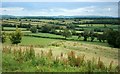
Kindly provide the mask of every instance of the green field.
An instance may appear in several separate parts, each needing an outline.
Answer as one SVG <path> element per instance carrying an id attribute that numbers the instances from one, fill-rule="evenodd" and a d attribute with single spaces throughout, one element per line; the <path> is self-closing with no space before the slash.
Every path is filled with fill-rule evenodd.
<path id="1" fill-rule="evenodd" d="M 3 31 L 1 31 L 6 33 L 6 41 L 7 42 L 3 43 L 4 52 L 3 57 L 4 58 L 3 63 L 4 66 L 3 69 L 4 72 L 8 71 L 19 72 L 19 71 L 26 72 L 35 72 L 33 71 L 40 72 L 58 72 L 60 69 L 62 73 L 67 71 L 70 72 L 84 72 L 82 71 L 88 72 L 90 68 L 91 70 L 89 71 L 96 71 L 98 72 L 103 71 L 101 72 L 111 71 L 115 72 L 116 70 L 116 68 L 114 67 L 118 66 L 118 52 L 119 48 L 115 48 L 107 43 L 107 40 L 101 42 L 98 40 L 96 36 L 93 42 L 91 42 L 91 37 L 89 36 L 87 40 L 88 41 L 84 41 L 84 36 L 81 36 L 78 40 L 78 35 L 81 34 L 87 30 L 89 31 L 97 29 L 98 30 L 93 33 L 97 33 L 97 35 L 102 35 L 104 31 L 105 31 L 111 28 L 114 30 L 118 30 L 118 25 L 110 24 L 101 24 L 86 24 L 86 22 L 96 21 L 93 19 L 76 19 L 78 21 L 75 21 L 75 19 L 54 19 L 55 20 L 49 19 L 20 19 L 22 20 L 14 19 L 10 19 L 8 20 L 4 19 L 2 24 L 3 26 Z M 15 26 L 18 25 L 20 30 L 21 30 L 23 36 L 21 41 L 18 45 L 12 44 L 10 40 L 10 35 L 16 30 Z M 58 34 L 61 30 L 63 33 L 64 29 L 64 28 L 68 29 L 72 31 L 73 29 L 76 33 L 76 35 L 73 35 L 70 37 L 65 38 L 62 34 Z M 80 64 L 81 58 L 82 55 L 85 55 L 84 59 L 84 63 L 79 66 L 75 63 Z M 99 58 L 101 58 L 102 63 L 101 62 L 100 65 L 102 64 L 102 66 L 106 68 L 102 69 L 102 67 L 99 70 L 98 67 L 99 65 L 98 61 L 100 61 Z M 29 55 L 28 53 L 30 52 L 27 52 L 28 48 L 31 48 L 29 47 L 33 46 L 32 51 Z M 36 55 L 41 55 L 43 50 L 44 54 L 44 57 L 40 58 L 39 56 L 37 57 Z M 33 28 L 35 27 L 37 31 L 34 33 L 32 33 L 31 29 Z M 60 58 L 60 60 L 56 60 L 55 58 L 59 58 L 60 57 L 63 52 L 63 58 Z M 68 56 L 72 56 L 75 55 L 73 56 L 75 57 L 70 60 Z M 69 60 L 68 63 L 68 64 L 63 63 L 65 60 Z M 111 67 L 110 63 L 112 62 L 112 68 L 110 71 L 109 68 L 110 67 Z M 94 62 L 93 59 L 93 58 L 96 60 L 95 64 L 91 64 Z M 29 57 L 33 55 L 33 53 L 35 57 L 31 59 L 31 57 Z M 71 55 L 69 55 L 69 52 L 72 52 Z M 14 52 L 18 53 L 17 56 Z M 76 58 L 75 56 L 80 57 L 80 58 Z M 48 30 L 48 32 L 42 32 L 45 31 Z M 94 67 L 92 68 L 88 67 L 90 66 Z M 48 26 L 47 29 L 44 27 Z M 50 58 L 48 57 L 52 56 L 52 58 Z M 25 60 L 27 58 L 30 60 Z M 75 66 L 71 65 L 71 61 L 73 65 Z M 49 54 L 49 56 L 45 56 Z M 93 69 L 93 68 L 97 68 L 97 69 Z M 45 30 L 42 29 L 45 28 Z M 22 23 L 21 25 L 19 24 Z M 49 51 L 51 50 L 52 52 Z M 7 60 L 10 59 L 9 61 Z"/>

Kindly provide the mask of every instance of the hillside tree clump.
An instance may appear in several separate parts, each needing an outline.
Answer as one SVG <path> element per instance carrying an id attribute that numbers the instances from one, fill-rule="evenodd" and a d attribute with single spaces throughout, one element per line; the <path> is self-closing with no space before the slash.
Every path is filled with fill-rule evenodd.
<path id="1" fill-rule="evenodd" d="M 41 27 L 41 32 L 45 33 L 49 33 L 53 28 L 53 26 L 51 25 L 45 25 Z"/>
<path id="2" fill-rule="evenodd" d="M 32 26 L 30 29 L 30 30 L 32 33 L 36 33 L 37 31 L 37 27 L 36 26 Z"/>
<path id="3" fill-rule="evenodd" d="M 109 30 L 108 32 L 107 39 L 108 44 L 109 44 L 115 47 L 120 48 L 120 31 Z"/>
<path id="4" fill-rule="evenodd" d="M 70 30 L 66 29 L 64 30 L 63 30 L 62 34 L 65 38 L 66 39 L 70 37 L 72 37 L 72 32 Z"/>
<path id="5" fill-rule="evenodd" d="M 89 36 L 89 31 L 85 30 L 83 33 L 84 41 L 88 41 L 87 40 Z"/>
<path id="6" fill-rule="evenodd" d="M 95 38 L 95 34 L 93 30 L 91 30 L 89 34 L 90 38 L 91 38 L 91 42 L 93 42 Z"/>
<path id="7" fill-rule="evenodd" d="M 10 34 L 10 40 L 12 44 L 16 44 L 21 43 L 22 38 L 22 34 L 21 30 L 18 29 L 18 27 L 16 27 L 16 31 Z"/>

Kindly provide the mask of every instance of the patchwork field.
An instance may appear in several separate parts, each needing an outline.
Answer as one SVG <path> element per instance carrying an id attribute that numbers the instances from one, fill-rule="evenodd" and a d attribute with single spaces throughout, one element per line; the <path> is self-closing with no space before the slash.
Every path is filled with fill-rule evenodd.
<path id="1" fill-rule="evenodd" d="M 13 72 L 21 72 L 19 71 L 26 72 L 59 72 L 57 71 L 66 72 L 113 72 L 117 72 L 118 70 L 118 60 L 119 40 L 119 36 L 116 38 L 112 35 L 117 34 L 119 35 L 118 29 L 118 24 L 115 24 L 111 23 L 105 24 L 106 22 L 101 19 L 102 23 L 102 25 L 100 21 L 99 23 L 99 19 L 80 19 L 53 19 L 26 19 L 22 18 L 20 19 L 4 19 L 2 25 L 3 53 L 3 71 L 6 72 L 8 71 Z M 110 44 L 108 40 L 110 40 L 108 38 L 113 36 L 114 37 L 114 41 L 112 42 L 116 44 L 116 48 L 115 46 Z M 111 34 L 113 30 L 115 32 L 109 36 L 109 30 Z M 106 20 L 107 22 L 112 20 L 114 22 L 115 19 Z"/>

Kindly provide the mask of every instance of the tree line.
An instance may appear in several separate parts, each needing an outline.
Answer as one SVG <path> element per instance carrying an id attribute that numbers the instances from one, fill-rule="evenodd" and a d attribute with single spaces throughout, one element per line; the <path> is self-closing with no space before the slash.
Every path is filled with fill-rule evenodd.
<path id="1" fill-rule="evenodd" d="M 29 27 L 30 31 L 33 33 L 41 32 L 45 33 L 49 33 L 56 34 L 64 36 L 65 40 L 66 39 L 70 37 L 72 37 L 72 35 L 74 35 L 78 36 L 78 38 L 79 40 L 82 36 L 84 41 L 88 41 L 88 39 L 89 37 L 92 43 L 96 37 L 100 42 L 105 42 L 106 40 L 108 44 L 114 47 L 120 48 L 120 31 L 116 31 L 112 29 L 105 30 L 103 33 L 104 34 L 99 34 L 94 32 L 94 30 L 85 30 L 85 31 L 81 33 L 77 33 L 75 32 L 77 31 L 66 28 L 61 28 L 61 30 L 59 32 L 54 29 L 53 27 L 44 25 L 40 30 L 41 31 L 38 31 L 37 26 L 35 26 Z M 16 27 L 16 31 L 12 33 L 9 34 L 9 38 L 12 44 L 16 44 L 21 43 L 23 33 L 22 35 L 22 32 L 17 28 L 19 27 Z M 3 32 L 1 36 L 1 37 L 3 44 L 6 40 L 6 36 L 7 36 L 5 32 Z"/>

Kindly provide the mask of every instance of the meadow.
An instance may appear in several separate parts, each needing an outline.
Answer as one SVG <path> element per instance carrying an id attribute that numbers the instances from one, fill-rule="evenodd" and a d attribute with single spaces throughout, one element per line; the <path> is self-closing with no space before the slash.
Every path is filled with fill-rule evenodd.
<path id="1" fill-rule="evenodd" d="M 97 37 L 98 36 L 95 36 L 93 41 L 91 41 L 92 37 L 92 36 L 87 37 L 87 41 L 84 40 L 85 36 L 81 34 L 83 33 L 87 30 L 88 31 L 94 31 L 94 33 L 100 35 L 104 34 L 104 30 L 105 31 L 109 29 L 118 30 L 119 25 L 114 23 L 115 19 L 105 19 L 106 21 L 100 20 L 102 19 L 50 19 L 30 19 L 22 18 L 20 19 L 3 19 L 2 28 L 2 33 L 6 33 L 6 39 L 4 43 L 3 44 L 3 61 L 2 59 L 3 67 L 3 72 L 117 72 L 119 68 L 118 65 L 118 52 L 119 48 L 115 48 L 107 43 L 107 40 L 103 41 L 100 42 Z M 22 38 L 19 44 L 12 44 L 10 38 L 11 33 L 15 32 L 17 27 L 20 31 L 21 29 L 22 37 Z M 66 28 L 70 30 L 71 30 L 72 36 L 67 36 L 65 35 L 70 35 L 68 34 L 62 35 L 61 33 L 65 31 Z M 112 23 L 106 23 L 112 21 Z M 99 21 L 98 20 L 102 21 L 102 23 Z"/>

